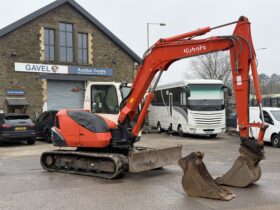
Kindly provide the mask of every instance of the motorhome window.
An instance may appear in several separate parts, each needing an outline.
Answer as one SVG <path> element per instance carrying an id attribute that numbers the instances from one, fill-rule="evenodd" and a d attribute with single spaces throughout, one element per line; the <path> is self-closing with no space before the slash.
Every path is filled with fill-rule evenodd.
<path id="1" fill-rule="evenodd" d="M 160 91 L 155 91 L 154 94 L 154 99 L 152 101 L 152 105 L 155 106 L 164 106 L 164 104 L 162 100 L 161 91 L 159 90 Z"/>
<path id="2" fill-rule="evenodd" d="M 180 105 L 182 106 L 186 106 L 187 105 L 186 96 L 186 92 L 181 92 L 180 95 Z"/>
<path id="3" fill-rule="evenodd" d="M 166 91 L 162 90 L 159 92 L 161 93 L 161 97 L 162 105 L 165 106 L 169 106 L 169 94 L 169 90 Z M 168 95 L 164 94 L 165 91 L 167 93 L 168 91 L 168 94 L 166 94 Z"/>
<path id="4" fill-rule="evenodd" d="M 118 100 L 117 98 L 117 94 L 115 86 L 111 85 L 95 85 L 91 87 L 91 111 L 95 113 L 115 114 L 118 114 L 119 110 Z"/>
<path id="5" fill-rule="evenodd" d="M 180 106 L 180 91 L 179 93 L 180 89 L 179 87 L 177 88 L 175 88 L 171 89 L 171 91 L 173 98 L 173 106 Z"/>
<path id="6" fill-rule="evenodd" d="M 274 110 L 272 110 L 270 111 L 274 118 L 278 121 L 280 121 L 280 111 Z"/>

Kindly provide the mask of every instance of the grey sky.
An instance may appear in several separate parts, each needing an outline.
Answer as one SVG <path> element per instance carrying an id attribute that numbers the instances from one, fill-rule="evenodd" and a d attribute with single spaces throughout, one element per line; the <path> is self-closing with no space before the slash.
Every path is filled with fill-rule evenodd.
<path id="1" fill-rule="evenodd" d="M 162 0 L 143 0 L 139 1 L 127 0 L 75 0 L 101 22 L 141 57 L 143 53 L 147 48 L 147 37 L 146 22 L 161 22 L 166 23 L 165 27 L 154 25 L 150 26 L 150 42 L 151 44 L 161 37 L 166 37 L 190 31 L 201 27 L 218 25 L 237 20 L 242 15 L 247 16 L 252 24 L 252 29 L 253 41 L 256 49 L 266 47 L 266 50 L 256 50 L 259 66 L 259 72 L 269 74 L 280 73 L 278 65 L 280 57 L 278 50 L 280 47 L 279 36 L 280 38 L 280 13 L 280 2 L 276 0 L 237 0 L 233 1 L 219 0 L 199 0 L 195 1 L 181 0 L 164 1 Z M 14 0 L 0 0 L 1 4 L 0 23 L 1 28 L 52 2 L 52 0 L 30 0 L 26 1 Z M 162 82 L 166 82 L 179 80 L 183 78 L 183 72 L 191 73 L 188 59 L 175 63 L 170 71 L 164 73 Z M 207 37 L 211 35 L 224 35 L 232 33 L 233 27 L 229 27 L 216 30 L 206 35 Z"/>

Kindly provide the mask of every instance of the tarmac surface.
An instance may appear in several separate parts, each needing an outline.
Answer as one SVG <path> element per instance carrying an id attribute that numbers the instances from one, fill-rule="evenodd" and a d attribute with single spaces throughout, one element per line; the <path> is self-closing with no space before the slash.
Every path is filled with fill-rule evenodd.
<path id="1" fill-rule="evenodd" d="M 188 197 L 183 190 L 181 184 L 182 172 L 180 167 L 176 165 L 167 166 L 163 169 L 134 174 L 128 174 L 123 178 L 115 180 L 107 180 L 99 178 L 58 173 L 52 173 L 44 171 L 41 167 L 40 162 L 40 154 L 44 151 L 55 149 L 52 145 L 37 141 L 35 145 L 28 146 L 23 143 L 9 144 L 0 144 L 0 209 L 6 210 L 15 209 L 28 210 L 63 209 L 107 209 L 121 210 L 140 209 L 150 210 L 159 209 L 189 209 L 209 210 L 214 209 L 280 209 L 280 179 L 279 175 L 280 167 L 280 150 L 269 145 L 265 145 L 266 159 L 260 163 L 263 173 L 261 179 L 256 183 L 247 188 L 228 188 L 232 193 L 236 194 L 236 198 L 230 201 L 224 201 L 201 198 Z M 214 139 L 210 139 L 199 137 L 185 137 L 171 136 L 167 134 L 144 134 L 139 145 L 152 146 L 161 146 L 183 144 L 183 155 L 187 155 L 191 152 L 199 150 L 205 152 L 204 161 L 210 173 L 215 177 L 221 175 L 229 169 L 238 155 L 239 141 L 238 137 L 222 135 Z"/>

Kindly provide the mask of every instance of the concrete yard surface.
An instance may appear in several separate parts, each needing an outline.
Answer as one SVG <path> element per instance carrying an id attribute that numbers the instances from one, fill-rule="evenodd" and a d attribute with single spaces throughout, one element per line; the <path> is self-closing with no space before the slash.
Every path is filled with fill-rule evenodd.
<path id="1" fill-rule="evenodd" d="M 38 141 L 35 145 L 28 146 L 23 143 L 5 144 L 0 144 L 0 209 L 7 210 L 13 209 L 30 210 L 38 210 L 53 209 L 57 210 L 70 209 L 111 209 L 118 210 L 143 209 L 147 210 L 162 209 L 189 209 L 209 210 L 214 209 L 261 209 L 280 209 L 280 179 L 279 175 L 280 163 L 279 155 L 280 150 L 269 145 L 265 145 L 266 156 L 266 160 L 261 161 L 261 166 L 263 173 L 261 179 L 256 183 L 245 189 L 228 187 L 230 191 L 237 195 L 232 201 L 224 201 L 201 198 L 188 197 L 183 190 L 181 184 L 182 172 L 178 165 L 171 165 L 159 170 L 155 170 L 134 174 L 128 174 L 122 178 L 114 180 L 108 180 L 99 178 L 58 173 L 52 173 L 44 171 L 40 164 L 40 154 L 44 151 L 55 149 L 52 145 Z M 162 146 L 183 144 L 183 156 L 195 151 L 204 151 L 204 161 L 210 173 L 215 177 L 222 175 L 232 166 L 233 162 L 238 155 L 239 142 L 239 138 L 225 135 L 221 135 L 213 139 L 202 137 L 194 137 L 190 136 L 186 137 L 171 136 L 167 134 L 144 134 L 141 141 L 137 145 L 152 146 Z"/>

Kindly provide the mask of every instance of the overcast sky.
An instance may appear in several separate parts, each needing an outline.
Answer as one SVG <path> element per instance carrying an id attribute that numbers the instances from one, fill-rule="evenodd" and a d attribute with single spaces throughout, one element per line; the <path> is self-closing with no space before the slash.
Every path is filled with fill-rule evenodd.
<path id="1" fill-rule="evenodd" d="M 265 73 L 270 75 L 274 73 L 280 73 L 279 68 L 280 53 L 278 51 L 280 48 L 280 0 L 236 0 L 232 1 L 222 0 L 198 0 L 194 1 L 184 0 L 174 0 L 170 1 L 158 0 L 143 0 L 139 1 L 131 0 L 75 0 L 117 36 L 135 52 L 141 57 L 147 48 L 147 32 L 146 25 L 148 22 L 165 23 L 164 27 L 153 25 L 150 26 L 150 44 L 154 43 L 161 37 L 166 37 L 190 31 L 199 28 L 207 26 L 214 26 L 237 20 L 242 15 L 247 16 L 251 23 L 253 41 L 256 49 L 263 48 L 268 48 L 264 50 L 262 49 L 256 51 L 258 60 L 258 69 L 260 73 Z M 30 0 L 26 1 L 18 0 L 0 0 L 1 4 L 0 21 L 0 29 L 46 5 L 54 1 L 51 0 Z M 183 79 L 184 73 L 192 74 L 189 63 L 190 59 L 185 59 L 175 63 L 170 71 L 164 73 L 161 82 L 171 82 Z M 226 35 L 232 33 L 233 27 L 229 27 L 213 31 L 207 37 L 214 35 Z"/>

